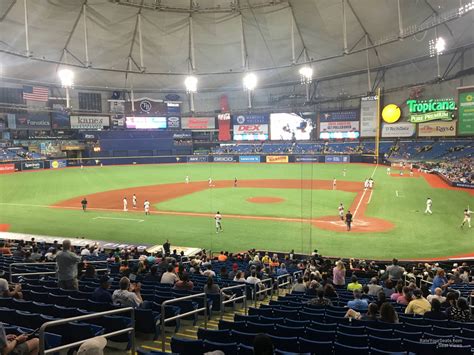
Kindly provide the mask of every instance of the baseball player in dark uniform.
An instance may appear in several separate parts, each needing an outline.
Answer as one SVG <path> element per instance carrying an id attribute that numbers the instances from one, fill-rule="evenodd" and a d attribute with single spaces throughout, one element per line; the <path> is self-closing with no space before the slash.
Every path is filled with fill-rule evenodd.
<path id="1" fill-rule="evenodd" d="M 350 231 L 351 229 L 352 219 L 353 217 L 349 209 L 346 215 L 345 220 L 347 227 L 347 231 Z"/>

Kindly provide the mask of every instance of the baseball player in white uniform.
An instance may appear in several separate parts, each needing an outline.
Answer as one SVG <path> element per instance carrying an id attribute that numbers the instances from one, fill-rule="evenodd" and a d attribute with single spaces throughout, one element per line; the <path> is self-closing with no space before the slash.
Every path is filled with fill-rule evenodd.
<path id="1" fill-rule="evenodd" d="M 365 179 L 364 184 L 364 188 L 366 191 L 369 187 L 369 179 Z"/>
<path id="2" fill-rule="evenodd" d="M 371 177 L 368 181 L 368 185 L 369 189 L 372 189 L 373 187 L 374 182 L 372 178 Z"/>
<path id="3" fill-rule="evenodd" d="M 135 194 L 133 194 L 132 201 L 133 208 L 136 209 L 137 205 L 137 198 Z"/>
<path id="4" fill-rule="evenodd" d="M 333 180 L 333 184 L 332 189 L 335 190 L 336 190 L 336 188 L 337 182 L 335 177 Z"/>
<path id="5" fill-rule="evenodd" d="M 464 217 L 463 221 L 461 225 L 461 227 L 462 229 L 467 221 L 467 223 L 469 228 L 471 228 L 471 216 L 472 210 L 471 212 L 469 208 L 464 210 Z"/>
<path id="6" fill-rule="evenodd" d="M 213 181 L 211 177 L 209 177 L 208 180 L 208 186 L 210 187 L 214 186 L 213 183 Z"/>
<path id="7" fill-rule="evenodd" d="M 391 174 L 391 167 L 389 167 L 391 166 L 387 167 L 386 171 L 388 176 L 389 175 Z"/>
<path id="8" fill-rule="evenodd" d="M 144 206 L 145 215 L 149 215 L 150 213 L 149 214 L 150 208 L 150 202 L 146 200 L 145 199 Z"/>
<path id="9" fill-rule="evenodd" d="M 126 197 L 124 197 L 123 200 L 123 211 L 128 211 L 128 202 Z"/>
<path id="10" fill-rule="evenodd" d="M 219 211 L 218 211 L 215 216 L 214 218 L 215 220 L 216 229 L 216 233 L 222 232 L 223 230 L 221 221 L 222 219 L 222 217 Z"/>
<path id="11" fill-rule="evenodd" d="M 424 213 L 427 214 L 427 213 L 432 214 L 432 210 L 431 209 L 432 205 L 432 201 L 431 198 L 428 197 L 426 203 L 426 208 Z"/>
<path id="12" fill-rule="evenodd" d="M 340 203 L 339 207 L 338 208 L 338 212 L 339 216 L 343 222 L 344 218 L 344 208 L 343 203 Z"/>
<path id="13" fill-rule="evenodd" d="M 188 184 L 189 184 L 189 176 L 186 176 L 185 179 L 185 183 Z"/>
<path id="14" fill-rule="evenodd" d="M 346 175 L 346 170 L 344 167 L 342 174 L 345 178 Z"/>

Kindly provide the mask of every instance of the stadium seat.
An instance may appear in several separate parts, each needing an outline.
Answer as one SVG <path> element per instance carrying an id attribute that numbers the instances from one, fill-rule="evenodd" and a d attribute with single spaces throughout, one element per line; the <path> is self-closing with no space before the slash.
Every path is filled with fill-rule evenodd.
<path id="1" fill-rule="evenodd" d="M 324 355 L 328 355 L 333 353 L 333 342 L 331 341 L 317 341 L 311 340 L 304 338 L 300 338 L 299 341 L 299 350 L 304 353 L 306 352 L 320 354 Z"/>
<path id="2" fill-rule="evenodd" d="M 274 348 L 285 351 L 292 351 L 297 350 L 298 344 L 298 338 L 296 337 L 288 337 L 269 335 L 273 344 Z"/>
<path id="3" fill-rule="evenodd" d="M 380 329 L 369 327 L 367 327 L 366 330 L 366 334 L 383 338 L 388 338 L 392 336 L 393 334 L 393 330 L 391 329 Z"/>
<path id="4" fill-rule="evenodd" d="M 407 339 L 413 341 L 418 341 L 422 338 L 423 334 L 422 332 L 407 332 L 399 330 L 395 330 L 394 332 L 394 336 L 403 340 Z"/>
<path id="5" fill-rule="evenodd" d="M 241 344 L 239 344 L 239 355 L 254 355 L 253 348 L 253 344 L 252 346 Z"/>
<path id="6" fill-rule="evenodd" d="M 344 333 L 348 334 L 357 335 L 361 335 L 366 334 L 366 328 L 362 326 L 351 326 L 340 324 L 339 323 L 337 330 Z"/>
<path id="7" fill-rule="evenodd" d="M 235 313 L 234 316 L 234 321 L 249 321 L 258 322 L 259 318 L 259 316 L 257 315 L 245 315 L 237 313 Z"/>
<path id="8" fill-rule="evenodd" d="M 276 330 L 275 329 L 273 324 L 262 324 L 251 322 L 246 322 L 246 332 L 251 333 L 272 333 Z"/>
<path id="9" fill-rule="evenodd" d="M 403 351 L 402 352 L 398 352 L 386 351 L 372 347 L 370 349 L 370 355 L 405 355 L 408 353 Z"/>
<path id="10" fill-rule="evenodd" d="M 337 327 L 337 324 L 335 323 L 327 323 L 312 322 L 308 325 L 307 329 L 308 328 L 316 330 L 331 331 L 336 331 Z"/>
<path id="11" fill-rule="evenodd" d="M 231 335 L 234 341 L 239 344 L 245 344 L 243 345 L 253 346 L 253 342 L 256 334 L 242 332 L 234 330 L 231 330 Z"/>
<path id="12" fill-rule="evenodd" d="M 355 355 L 366 355 L 370 352 L 368 347 L 360 347 L 350 346 L 342 344 L 335 342 L 334 345 L 334 354 L 337 355 L 348 355 L 346 354 Z"/>
<path id="13" fill-rule="evenodd" d="M 10 308 L 12 307 L 13 299 L 12 297 L 0 297 L 0 307 Z"/>
<path id="14" fill-rule="evenodd" d="M 431 333 L 435 335 L 459 335 L 461 332 L 461 328 L 450 328 L 435 326 L 433 326 L 432 329 Z"/>
<path id="15" fill-rule="evenodd" d="M 12 308 L 18 310 L 29 312 L 35 312 L 34 307 L 33 301 L 30 301 L 22 299 L 15 299 L 15 297 L 12 301 L 11 309 Z"/>
<path id="16" fill-rule="evenodd" d="M 284 325 L 288 327 L 304 327 L 309 326 L 311 322 L 307 320 L 299 320 L 285 319 L 284 321 Z M 279 322 L 275 323 L 278 324 L 279 324 Z"/>
<path id="17" fill-rule="evenodd" d="M 204 349 L 202 340 L 193 340 L 177 338 L 173 336 L 171 339 L 171 348 L 172 352 L 177 353 L 183 355 L 199 355 L 203 353 Z"/>
<path id="18" fill-rule="evenodd" d="M 135 331 L 148 334 L 154 334 L 154 339 L 157 339 L 160 333 L 160 313 L 154 312 L 150 309 L 135 309 Z"/>
<path id="19" fill-rule="evenodd" d="M 225 355 L 234 355 L 238 354 L 238 348 L 237 343 L 223 343 L 213 342 L 206 340 L 205 339 L 203 343 L 204 347 L 204 351 L 206 352 L 210 352 L 218 350 L 222 351 Z"/>
<path id="20" fill-rule="evenodd" d="M 317 330 L 310 328 L 306 328 L 305 337 L 312 340 L 319 341 L 334 341 L 336 336 L 336 332 L 335 331 L 331 331 Z"/>
<path id="21" fill-rule="evenodd" d="M 338 331 L 336 336 L 337 342 L 346 345 L 354 347 L 367 347 L 367 343 L 368 339 L 366 335 L 353 335 L 341 332 Z"/>
<path id="22" fill-rule="evenodd" d="M 421 355 L 431 355 L 435 353 L 436 349 L 436 344 L 427 342 L 421 342 L 405 339 L 403 342 L 404 350 L 410 352 L 415 353 Z"/>
<path id="23" fill-rule="evenodd" d="M 370 336 L 368 337 L 369 341 L 369 344 L 370 348 L 378 348 L 376 349 L 392 352 L 398 352 L 403 351 L 402 344 L 402 339 L 400 338 L 383 338 L 374 336 Z"/>
<path id="24" fill-rule="evenodd" d="M 213 330 L 201 328 L 198 328 L 197 333 L 197 335 L 198 339 L 211 341 L 212 342 L 218 342 L 225 343 L 228 341 L 232 342 L 230 330 Z"/>
<path id="25" fill-rule="evenodd" d="M 285 325 L 281 325 L 277 324 L 275 329 L 273 333 L 273 335 L 277 336 L 290 337 L 301 337 L 305 335 L 305 327 L 290 327 Z"/>

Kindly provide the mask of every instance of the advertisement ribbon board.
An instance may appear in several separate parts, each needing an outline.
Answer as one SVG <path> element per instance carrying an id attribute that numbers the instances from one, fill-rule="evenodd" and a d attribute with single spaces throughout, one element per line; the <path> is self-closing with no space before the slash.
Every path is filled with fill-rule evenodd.
<path id="1" fill-rule="evenodd" d="M 266 163 L 288 163 L 289 161 L 289 157 L 287 156 L 274 156 L 268 155 L 270 156 L 266 156 Z"/>
<path id="2" fill-rule="evenodd" d="M 474 135 L 474 87 L 472 87 L 467 89 L 459 88 L 459 106 L 458 119 L 459 117 L 458 134 L 461 135 Z"/>
<path id="3" fill-rule="evenodd" d="M 244 155 L 246 156 L 239 156 L 239 162 L 242 163 L 260 163 L 261 161 L 261 160 L 260 156 L 248 155 Z"/>
<path id="4" fill-rule="evenodd" d="M 418 129 L 418 136 L 422 137 L 426 137 L 428 136 L 432 137 L 447 136 L 456 136 L 456 126 L 457 122 L 455 119 L 454 121 L 446 122 L 440 121 L 442 122 L 433 122 L 423 123 L 419 124 Z"/>

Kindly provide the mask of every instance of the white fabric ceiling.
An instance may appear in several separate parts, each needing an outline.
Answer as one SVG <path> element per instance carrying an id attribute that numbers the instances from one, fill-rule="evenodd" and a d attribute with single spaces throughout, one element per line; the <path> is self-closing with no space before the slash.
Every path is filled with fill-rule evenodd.
<path id="1" fill-rule="evenodd" d="M 242 10 L 244 32 L 250 70 L 287 65 L 291 63 L 291 10 L 311 59 L 318 59 L 342 54 L 343 48 L 342 0 L 292 0 L 288 1 L 274 1 L 276 5 Z M 94 70 L 93 68 L 126 69 L 129 55 L 139 64 L 138 34 L 134 35 L 139 7 L 120 5 L 108 0 L 87 0 L 88 48 L 92 69 L 74 68 L 77 86 L 120 88 L 133 86 L 138 89 L 183 90 L 184 75 L 163 75 L 133 74 L 127 76 L 123 73 Z M 194 33 L 196 74 L 199 78 L 199 89 L 232 88 L 241 86 L 242 69 L 241 42 L 241 21 L 239 13 L 218 13 L 194 12 L 192 16 Z M 79 64 L 73 56 L 85 63 L 83 20 L 80 16 L 83 0 L 28 0 L 30 49 L 34 57 Z M 143 59 L 146 72 L 177 73 L 183 74 L 189 71 L 189 13 L 167 12 L 142 8 Z M 348 48 L 364 48 L 365 40 L 358 42 L 365 34 L 363 26 L 373 41 L 398 33 L 397 0 L 347 0 L 353 9 L 346 7 Z M 25 54 L 24 8 L 22 0 L 0 0 L 0 49 Z M 384 65 L 428 54 L 428 41 L 434 37 L 434 29 L 392 44 L 382 46 L 370 51 L 370 66 Z M 0 53 L 4 77 L 58 84 L 57 65 Z M 443 13 L 460 7 L 459 0 L 400 0 L 404 27 L 423 24 L 435 11 Z M 469 14 L 438 27 L 438 34 L 446 39 L 449 49 L 474 43 L 474 10 Z M 362 52 L 313 64 L 317 78 L 366 68 L 366 53 Z M 287 67 L 258 73 L 260 86 L 297 80 L 297 67 Z M 227 8 L 232 0 L 198 0 L 200 8 L 221 6 Z M 162 5 L 184 8 L 189 5 L 189 0 L 161 0 Z M 256 5 L 270 2 L 267 0 L 239 0 L 242 5 Z M 296 33 L 296 56 L 300 55 L 304 46 L 300 38 Z M 69 36 L 71 37 L 66 49 L 71 53 L 65 59 L 62 55 Z M 229 74 L 203 75 L 199 74 L 222 72 Z M 75 22 L 79 17 L 79 22 L 73 32 Z M 461 0 L 464 5 L 471 0 Z"/>

